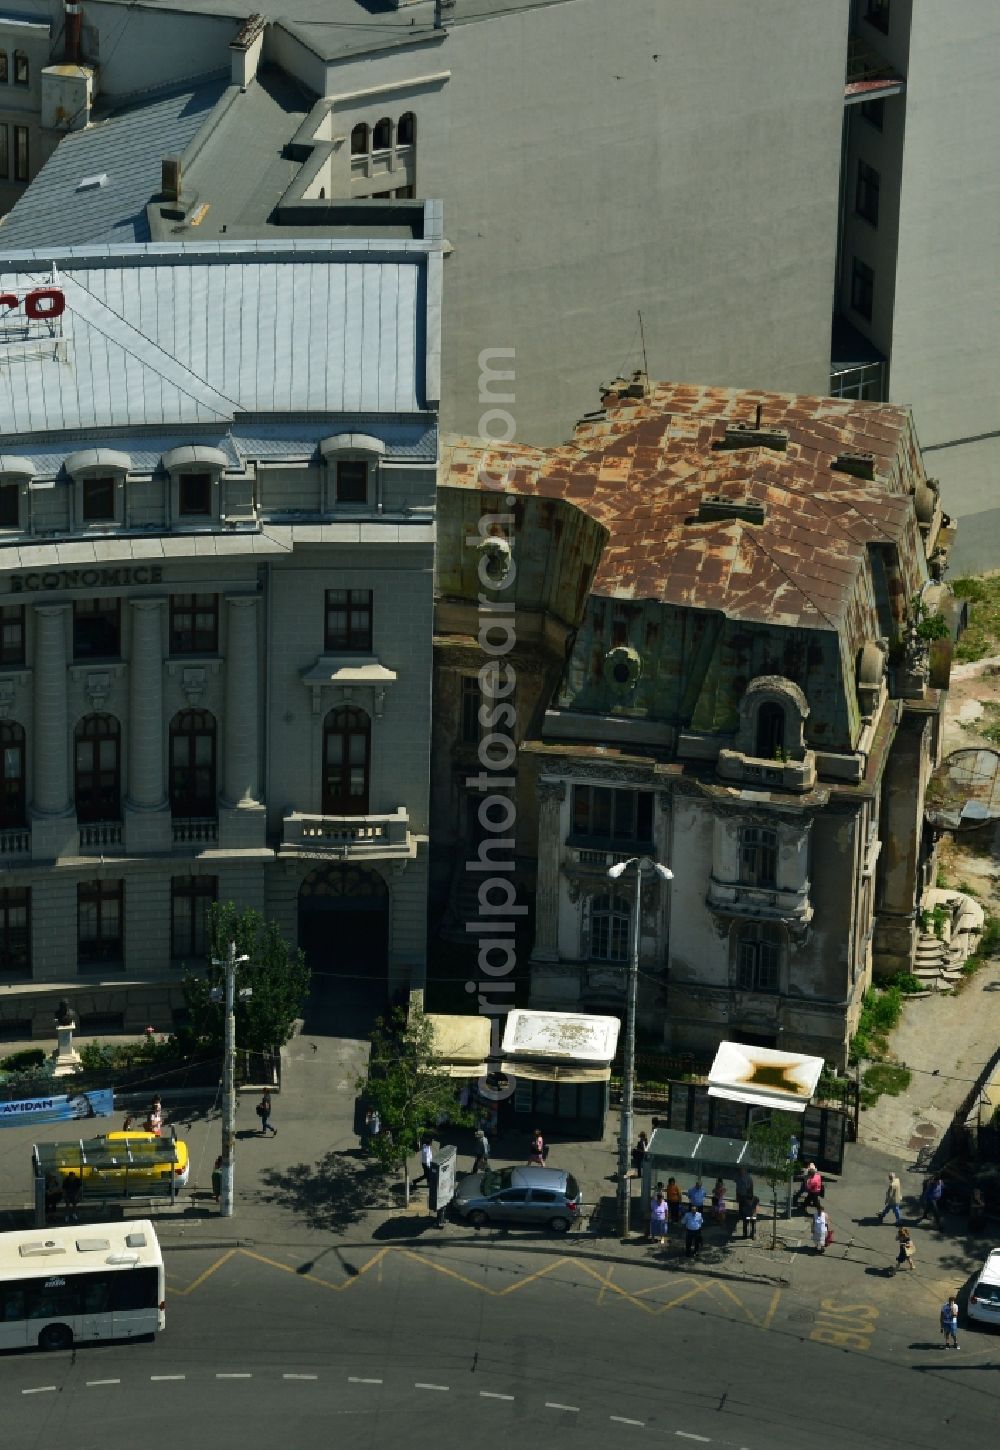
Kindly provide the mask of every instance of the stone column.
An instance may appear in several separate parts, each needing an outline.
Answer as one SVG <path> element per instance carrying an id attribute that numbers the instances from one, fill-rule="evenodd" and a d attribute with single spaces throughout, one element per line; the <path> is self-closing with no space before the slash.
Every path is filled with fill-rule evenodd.
<path id="1" fill-rule="evenodd" d="M 227 598 L 227 629 L 224 738 L 225 743 L 224 792 L 227 803 L 232 806 L 257 804 L 259 790 L 259 776 L 257 595 L 240 595 Z"/>
<path id="2" fill-rule="evenodd" d="M 538 856 L 536 891 L 535 934 L 532 960 L 559 961 L 559 886 L 562 843 L 561 834 L 561 808 L 566 789 L 564 782 L 539 781 L 536 792 L 539 803 Z"/>
<path id="3" fill-rule="evenodd" d="M 33 713 L 34 723 L 31 742 L 33 781 L 31 815 L 31 853 L 33 861 L 52 861 L 62 856 L 79 854 L 79 843 L 75 812 L 70 793 L 66 629 L 69 604 L 34 606 L 34 619 Z"/>
<path id="4" fill-rule="evenodd" d="M 132 807 L 142 810 L 157 810 L 165 805 L 163 692 L 161 599 L 131 599 L 132 617 L 131 644 L 129 664 L 130 679 L 129 766 L 128 801 Z"/>
<path id="5" fill-rule="evenodd" d="M 33 803 L 36 813 L 61 816 L 69 811 L 67 673 L 66 618 L 70 605 L 58 604 L 35 607 L 33 770 Z"/>

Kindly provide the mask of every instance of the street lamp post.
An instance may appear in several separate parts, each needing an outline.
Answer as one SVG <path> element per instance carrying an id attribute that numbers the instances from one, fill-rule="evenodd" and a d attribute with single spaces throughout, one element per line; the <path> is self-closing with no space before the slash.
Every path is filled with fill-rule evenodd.
<path id="1" fill-rule="evenodd" d="M 635 1027 L 641 922 L 641 894 L 644 869 L 652 869 L 662 880 L 670 880 L 674 876 L 671 870 L 647 856 L 632 858 L 609 867 L 607 875 L 617 881 L 630 867 L 635 866 L 635 890 L 626 996 L 626 1023 L 623 1064 L 618 1179 L 618 1211 L 620 1236 L 624 1239 L 629 1235 L 631 1197 L 629 1180 L 630 1154 L 633 1134 L 635 1061 Z"/>
<path id="2" fill-rule="evenodd" d="M 235 940 L 229 946 L 226 958 L 222 960 L 213 959 L 213 966 L 225 968 L 224 1004 L 225 1024 L 223 1077 L 223 1102 L 220 1216 L 232 1216 L 234 1209 L 235 1105 L 235 1057 L 236 1053 L 235 1032 L 236 967 L 250 959 L 246 956 L 237 956 Z M 241 989 L 240 998 L 252 996 L 251 989 Z M 218 1000 L 218 989 L 212 989 L 212 1000 Z"/>

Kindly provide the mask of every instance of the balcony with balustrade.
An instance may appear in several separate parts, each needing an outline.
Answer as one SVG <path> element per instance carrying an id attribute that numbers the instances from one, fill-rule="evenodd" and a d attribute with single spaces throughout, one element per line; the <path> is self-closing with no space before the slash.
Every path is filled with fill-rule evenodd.
<path id="1" fill-rule="evenodd" d="M 772 884 L 763 885 L 723 881 L 713 875 L 709 880 L 707 903 L 710 910 L 724 916 L 784 922 L 789 925 L 805 925 L 812 919 L 813 911 L 810 899 L 810 883 L 807 878 L 796 888 L 785 888 Z"/>
<path id="2" fill-rule="evenodd" d="M 293 812 L 283 817 L 280 855 L 318 856 L 348 861 L 359 861 L 377 859 L 412 859 L 416 854 L 416 842 L 409 830 L 408 810 L 401 806 L 392 813 L 351 816 L 317 815 Z"/>

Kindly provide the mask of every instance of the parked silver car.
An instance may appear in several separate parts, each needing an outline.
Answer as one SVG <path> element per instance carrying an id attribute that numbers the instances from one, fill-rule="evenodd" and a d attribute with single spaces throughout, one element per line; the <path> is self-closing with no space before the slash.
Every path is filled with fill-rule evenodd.
<path id="1" fill-rule="evenodd" d="M 556 1232 L 566 1232 L 580 1218 L 582 1207 L 579 1185 L 572 1175 L 561 1169 L 530 1166 L 522 1168 L 495 1170 L 467 1176 L 460 1182 L 453 1202 L 454 1210 L 461 1218 L 477 1227 L 490 1223 L 507 1221 L 518 1224 L 546 1226 Z"/>

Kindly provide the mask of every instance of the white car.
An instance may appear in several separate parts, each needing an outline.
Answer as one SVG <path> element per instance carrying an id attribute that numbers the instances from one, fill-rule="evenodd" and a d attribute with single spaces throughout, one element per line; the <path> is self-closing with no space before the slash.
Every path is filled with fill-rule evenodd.
<path id="1" fill-rule="evenodd" d="M 995 1248 L 989 1254 L 981 1272 L 970 1292 L 967 1310 L 968 1319 L 1000 1326 L 1000 1248 Z"/>

